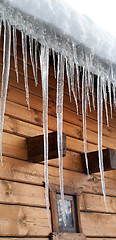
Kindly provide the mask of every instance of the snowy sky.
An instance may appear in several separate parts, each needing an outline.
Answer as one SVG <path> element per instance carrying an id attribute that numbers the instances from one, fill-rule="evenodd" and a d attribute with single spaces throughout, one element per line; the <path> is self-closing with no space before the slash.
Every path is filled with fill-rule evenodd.
<path id="1" fill-rule="evenodd" d="M 115 36 L 116 36 L 116 0 L 65 0 L 74 10 L 84 14 L 86 15 L 90 18 L 96 23 L 103 29 Z"/>

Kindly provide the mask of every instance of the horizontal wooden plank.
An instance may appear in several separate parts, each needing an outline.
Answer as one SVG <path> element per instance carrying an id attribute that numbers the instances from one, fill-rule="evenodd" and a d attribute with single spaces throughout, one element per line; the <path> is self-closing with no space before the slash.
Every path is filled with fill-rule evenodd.
<path id="1" fill-rule="evenodd" d="M 106 197 L 107 205 L 107 210 L 104 202 L 104 197 L 101 195 L 96 195 L 92 194 L 82 193 L 82 195 L 80 197 L 80 210 L 82 211 L 86 211 L 103 212 L 116 213 L 116 197 L 108 196 Z"/>
<path id="2" fill-rule="evenodd" d="M 3 236 L 48 236 L 51 231 L 51 230 L 48 224 L 47 214 L 47 210 L 43 208 L 36 208 L 20 206 L 12 205 L 0 205 L 0 235 Z"/>
<path id="3" fill-rule="evenodd" d="M 2 141 L 2 145 L 3 149 L 2 148 L 2 153 L 8 156 L 9 156 L 22 159 L 25 160 L 27 159 L 27 150 L 26 139 L 24 137 L 20 137 L 15 135 L 4 132 L 3 135 Z"/>
<path id="4" fill-rule="evenodd" d="M 18 204 L 23 205 L 28 205 L 42 207 L 46 207 L 45 195 L 45 191 L 44 187 L 32 185 L 30 184 L 18 183 L 6 180 L 0 180 L 0 203 Z M 83 211 L 105 212 L 107 212 L 105 205 L 103 196 L 99 195 L 89 194 L 85 193 L 81 193 L 83 194 L 80 197 L 80 210 Z M 116 197 L 108 197 L 108 195 L 106 199 L 107 201 L 107 205 L 109 214 L 110 213 L 116 213 Z"/>
<path id="5" fill-rule="evenodd" d="M 10 237 L 10 239 L 5 237 L 4 236 L 4 240 L 25 240 L 23 239 L 28 240 L 48 240 L 50 239 L 46 237 L 44 238 L 38 237 L 40 238 L 36 237 L 38 238 L 34 237 L 33 239 L 33 237 L 29 238 L 24 237 L 26 238 L 20 238 L 22 237 L 18 238 L 14 238 Z M 1 236 L 0 238 L 1 240 Z"/>
<path id="6" fill-rule="evenodd" d="M 114 214 L 105 214 L 95 213 L 81 212 L 81 217 L 83 232 L 86 236 L 103 237 L 116 237 L 116 215 Z"/>
<path id="7" fill-rule="evenodd" d="M 23 161 L 3 156 L 3 161 L 4 163 L 3 168 L 0 164 L 0 178 L 8 180 L 12 180 L 17 181 L 30 183 L 39 185 L 43 185 L 44 179 L 44 166 L 41 164 L 36 164 L 28 163 L 27 161 Z M 100 194 L 102 193 L 101 183 L 100 174 L 93 175 L 89 180 L 87 176 L 88 175 L 81 174 L 81 173 L 68 170 L 64 170 L 64 184 L 65 186 L 69 186 L 74 188 L 78 188 L 83 187 L 83 192 L 97 193 Z M 106 191 L 107 195 L 116 196 L 116 171 L 111 171 L 106 174 L 105 172 L 105 179 Z M 49 166 L 49 181 L 50 183 L 59 184 L 59 169 L 54 167 Z"/>
<path id="8" fill-rule="evenodd" d="M 19 120 L 12 117 L 5 116 L 4 126 L 4 130 L 8 132 L 17 134 L 22 136 L 22 135 L 26 137 L 32 137 L 43 133 L 43 129 L 42 127 L 33 125 Z M 82 143 L 79 138 L 79 142 L 77 139 L 67 136 L 67 149 L 79 152 L 83 152 L 83 141 Z M 94 139 L 93 142 L 95 142 L 95 146 L 88 143 L 88 152 L 91 152 L 91 150 L 95 151 L 97 148 L 96 143 L 97 145 L 97 133 L 96 135 L 93 131 L 91 135 L 89 132 L 88 136 L 91 136 L 91 140 L 92 138 Z M 110 142 L 108 138 L 109 137 L 103 137 L 103 148 L 110 147 L 115 148 L 116 143 L 112 138 Z M 70 133 L 70 135 L 73 131 L 73 128 L 75 128 L 74 131 L 75 129 L 74 133 L 75 131 L 76 133 L 76 127 L 74 126 L 66 123 L 66 125 L 63 130 L 66 132 Z M 69 129 L 66 131 L 64 130 L 67 129 Z M 71 127 L 71 125 L 72 126 L 72 130 Z M 67 126 L 67 128 L 65 127 Z M 68 126 L 69 125 L 69 128 Z"/>
<path id="9" fill-rule="evenodd" d="M 50 240 L 85 240 L 86 239 L 84 235 L 79 233 L 73 233 L 67 232 L 69 233 L 65 233 L 59 232 L 61 233 L 53 233 L 51 237 L 50 236 Z"/>
<path id="10" fill-rule="evenodd" d="M 12 182 L 7 180 L 0 180 L 0 203 L 16 204 L 27 205 L 42 207 L 46 207 L 45 193 L 45 189 L 44 187 L 27 184 L 21 183 Z"/>
<path id="11" fill-rule="evenodd" d="M 18 89 L 13 90 L 15 89 L 12 87 L 10 87 L 8 93 L 8 99 L 11 101 L 16 102 L 19 104 L 26 105 L 25 100 L 25 93 L 22 91 Z M 36 108 L 36 110 L 38 110 L 42 112 L 42 99 L 35 96 L 30 95 L 30 103 L 31 101 L 32 108 Z M 109 141 L 108 142 L 108 138 L 104 136 L 104 135 L 104 131 L 103 134 L 104 138 L 103 139 L 103 146 L 108 147 L 114 149 L 116 148 L 115 143 L 112 139 Z M 52 122 L 54 121 L 54 125 L 53 127 L 50 120 L 49 123 L 49 127 L 51 124 L 52 128 L 56 128 L 56 114 L 55 111 L 57 110 L 53 108 L 54 104 L 51 105 L 52 102 L 51 101 L 49 108 L 49 114 L 54 115 L 55 118 L 54 118 Z M 97 144 L 97 134 L 93 133 L 89 131 L 88 133 L 87 131 L 87 140 L 92 143 Z M 76 136 L 81 139 L 82 139 L 83 134 L 83 130 L 81 125 L 81 128 L 74 127 L 73 128 L 73 132 L 75 138 Z M 68 109 L 66 109 L 64 110 L 64 121 L 69 121 L 68 119 L 73 119 L 73 115 L 75 114 Z M 65 129 L 66 135 L 67 133 L 71 135 L 71 125 L 64 123 Z M 80 118 L 81 120 L 81 124 L 82 122 L 81 116 L 79 116 L 75 115 L 75 120 L 79 121 Z M 42 118 L 42 113 L 41 116 L 40 115 L 39 120 L 35 119 L 37 120 L 35 121 L 39 121 L 39 125 L 40 124 L 40 122 L 42 126 L 42 121 L 41 123 Z M 66 110 L 67 114 L 66 112 L 66 119 L 65 116 L 65 110 Z M 109 143 L 110 146 L 105 146 Z M 67 127 L 67 125 L 69 125 L 68 129 Z M 56 129 L 52 129 L 55 131 L 56 131 Z M 16 97 L 19 96 L 18 98 Z M 40 118 L 40 117 L 41 117 L 41 121 Z M 87 125 L 88 127 L 88 122 Z M 97 128 L 97 123 L 96 126 Z M 67 128 L 68 130 L 66 131 Z M 75 129 L 77 128 L 77 130 Z M 19 113 L 18 114 L 19 116 Z M 70 117 L 71 115 L 71 118 Z"/>
<path id="12" fill-rule="evenodd" d="M 36 131 L 41 134 L 44 132 L 42 132 L 43 130 L 39 127 L 43 125 L 43 116 L 41 112 L 37 112 L 32 109 L 29 112 L 26 107 L 7 101 L 6 108 L 6 114 L 13 116 L 16 118 L 20 118 L 23 121 L 19 122 L 19 121 L 11 117 L 7 118 L 5 116 L 5 120 L 4 129 L 7 131 L 13 132 L 17 134 L 22 135 L 33 136 L 37 135 Z M 63 123 L 63 131 L 66 135 L 71 136 L 74 138 L 82 139 L 83 134 L 83 130 L 82 126 L 77 126 L 73 124 L 67 123 L 65 120 Z M 103 145 L 106 149 L 107 147 L 111 148 L 115 149 L 115 145 L 116 141 L 113 140 L 116 135 L 115 131 L 107 128 L 105 130 L 103 126 Z M 95 121 L 91 120 L 93 121 L 89 121 L 89 126 L 93 126 L 93 130 L 92 131 L 87 129 L 87 141 L 94 144 L 97 144 L 98 139 L 97 130 L 97 123 L 95 126 Z M 53 131 L 57 131 L 57 125 L 56 118 L 52 116 L 49 116 L 49 129 Z M 25 123 L 30 122 L 35 125 L 35 124 L 40 126 L 27 125 L 29 123 Z M 81 122 L 81 120 L 78 115 L 77 117 L 77 122 Z M 32 135 L 31 135 L 30 126 L 32 130 Z M 19 114 L 19 110 L 20 112 L 20 117 Z M 78 121 L 79 117 L 80 121 Z M 110 137 L 110 142 L 109 140 Z"/>
<path id="13" fill-rule="evenodd" d="M 88 240 L 108 240 L 109 238 L 104 238 L 106 237 L 100 238 L 99 236 L 99 239 L 96 237 L 97 238 L 93 237 L 90 237 L 92 238 L 87 237 L 86 239 Z M 115 240 L 116 238 L 112 238 L 110 237 L 110 240 Z"/>
<path id="14" fill-rule="evenodd" d="M 19 158 L 25 160 L 29 159 L 28 158 L 27 155 L 27 151 L 26 138 L 25 138 L 11 134 L 4 132 L 3 135 L 3 141 L 2 139 L 3 147 L 3 153 L 4 155 Z M 67 149 L 70 150 L 77 152 L 84 152 L 84 148 L 83 141 L 79 140 L 80 139 L 75 139 L 67 136 Z M 87 143 L 88 148 L 88 152 L 95 151 L 99 148 L 98 147 L 97 145 L 90 144 L 92 143 Z"/>

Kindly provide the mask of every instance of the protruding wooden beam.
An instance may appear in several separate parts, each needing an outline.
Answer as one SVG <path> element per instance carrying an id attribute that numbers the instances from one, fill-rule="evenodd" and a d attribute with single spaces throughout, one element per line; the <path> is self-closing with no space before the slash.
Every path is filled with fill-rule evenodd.
<path id="1" fill-rule="evenodd" d="M 31 137 L 27 138 L 27 142 L 28 156 L 28 161 L 32 162 L 37 163 L 44 161 L 44 136 L 42 135 L 38 135 L 40 136 Z M 58 158 L 57 140 L 57 132 L 53 132 L 48 134 L 48 159 L 51 159 Z M 63 132 L 63 156 L 66 156 L 66 136 Z"/>
<path id="2" fill-rule="evenodd" d="M 103 157 L 104 167 L 104 171 L 108 171 L 111 170 L 116 169 L 116 150 L 111 149 L 107 148 L 109 149 L 104 149 L 103 152 Z M 100 171 L 99 168 L 99 162 L 98 155 L 98 151 L 93 152 L 89 153 L 88 154 L 88 162 L 90 174 L 95 173 Z M 86 169 L 85 158 L 84 154 L 82 154 L 81 157 L 82 157 L 83 171 L 85 173 L 87 173 Z"/>

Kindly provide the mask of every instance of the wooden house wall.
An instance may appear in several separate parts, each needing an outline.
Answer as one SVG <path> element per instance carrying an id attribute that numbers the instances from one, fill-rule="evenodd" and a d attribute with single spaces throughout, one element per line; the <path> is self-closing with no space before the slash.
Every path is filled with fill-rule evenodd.
<path id="1" fill-rule="evenodd" d="M 34 164 L 27 162 L 27 154 L 26 137 L 43 134 L 42 121 L 42 103 L 41 84 L 40 69 L 38 64 L 39 82 L 38 87 L 35 87 L 29 55 L 28 58 L 28 69 L 30 96 L 30 103 L 31 109 L 28 110 L 25 98 L 23 67 L 20 38 L 19 36 L 18 45 L 18 57 L 19 83 L 16 82 L 16 75 L 14 65 L 13 51 L 11 54 L 11 66 L 10 77 L 4 122 L 3 145 L 3 168 L 0 163 L 0 238 L 6 240 L 10 239 L 13 240 L 22 239 L 25 237 L 26 240 L 48 239 L 49 234 L 51 231 L 48 224 L 45 199 L 44 178 L 44 168 L 43 164 Z M 88 240 L 93 239 L 106 239 L 110 237 L 112 239 L 116 238 L 116 171 L 110 171 L 105 173 L 105 179 L 107 199 L 108 211 L 106 210 L 103 199 L 100 178 L 100 174 L 94 174 L 88 181 L 88 177 L 82 173 L 82 167 L 81 163 L 80 152 L 83 152 L 83 142 L 82 137 L 83 133 L 82 124 L 81 101 L 79 105 L 80 113 L 77 117 L 74 100 L 70 103 L 68 92 L 67 82 L 65 80 L 64 109 L 64 116 L 63 131 L 67 136 L 67 154 L 64 158 L 64 185 L 74 187 L 83 187 L 83 192 L 80 199 L 81 219 L 83 231 Z M 53 68 L 50 66 L 49 85 L 49 131 L 56 131 L 57 124 L 56 119 L 56 80 L 53 75 Z M 91 113 L 88 113 L 87 122 L 87 136 L 88 152 L 90 152 L 98 149 L 97 142 L 97 128 L 96 111 L 92 111 Z M 116 111 L 113 115 L 113 119 L 110 121 L 110 125 L 109 129 L 106 125 L 105 111 L 104 113 L 103 126 L 103 148 L 111 148 L 116 149 Z M 49 182 L 59 184 L 59 178 L 58 159 L 49 161 Z M 3 50 L 3 36 L 0 43 L 0 87 L 1 85 Z"/>

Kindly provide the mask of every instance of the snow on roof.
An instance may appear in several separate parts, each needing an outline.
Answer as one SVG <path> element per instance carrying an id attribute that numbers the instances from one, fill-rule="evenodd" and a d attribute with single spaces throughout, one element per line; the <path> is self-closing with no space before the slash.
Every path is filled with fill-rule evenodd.
<path id="1" fill-rule="evenodd" d="M 32 16 L 36 19 L 39 19 L 61 30 L 62 34 L 64 35 L 66 34 L 72 37 L 79 43 L 81 43 L 90 48 L 99 56 L 106 59 L 111 61 L 112 62 L 116 63 L 116 38 L 111 35 L 108 33 L 102 30 L 86 16 L 79 13 L 75 12 L 64 1 L 60 0 L 26 0 L 19 0 L 21 1 L 13 0 L 8 0 L 11 6 L 15 7 L 19 9 L 27 14 Z"/>

